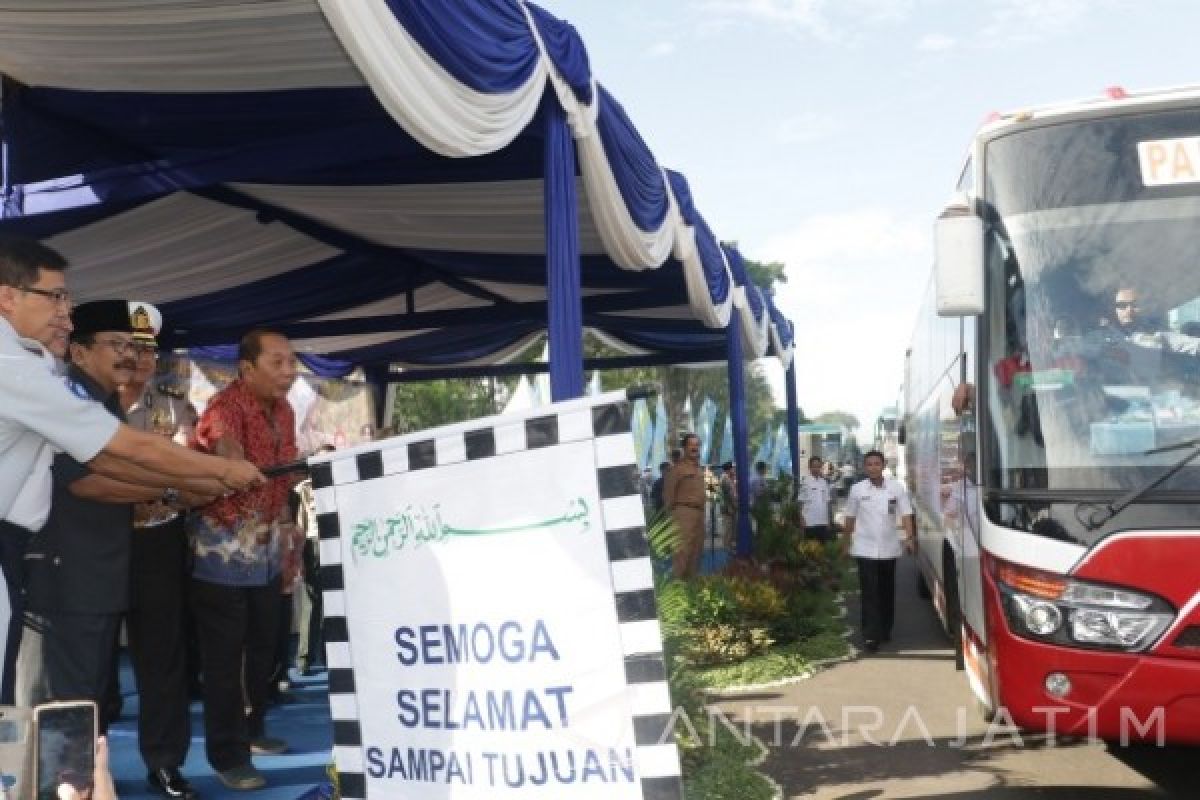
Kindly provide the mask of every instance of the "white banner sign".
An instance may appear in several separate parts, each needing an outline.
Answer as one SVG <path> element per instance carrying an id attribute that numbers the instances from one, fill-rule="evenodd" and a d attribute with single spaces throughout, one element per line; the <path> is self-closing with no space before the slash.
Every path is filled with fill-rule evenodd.
<path id="1" fill-rule="evenodd" d="M 671 713 L 637 478 L 628 402 L 618 393 L 507 416 L 397 438 L 314 462 L 325 586 L 331 703 L 335 725 L 335 756 L 344 798 L 549 798 L 562 799 L 680 798 L 678 755 L 667 725 Z"/>

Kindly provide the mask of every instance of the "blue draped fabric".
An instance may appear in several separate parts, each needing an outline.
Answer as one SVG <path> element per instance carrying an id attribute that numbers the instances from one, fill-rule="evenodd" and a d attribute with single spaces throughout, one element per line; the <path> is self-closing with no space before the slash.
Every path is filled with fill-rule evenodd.
<path id="1" fill-rule="evenodd" d="M 696 244 L 710 296 L 715 305 L 723 304 L 729 295 L 730 288 L 729 277 L 720 249 L 720 244 L 705 220 L 695 208 L 689 185 L 682 174 L 671 170 L 666 170 L 667 177 L 684 221 L 695 230 Z"/>
<path id="2" fill-rule="evenodd" d="M 297 353 L 299 361 L 315 375 L 322 378 L 343 378 L 352 372 L 355 367 L 354 363 L 346 361 L 311 354 Z M 220 345 L 214 346 L 189 348 L 187 352 L 191 359 L 208 360 L 229 363 L 235 362 L 237 358 L 237 345 Z"/>
<path id="3" fill-rule="evenodd" d="M 604 88 L 600 87 L 597 127 L 606 155 L 626 207 L 637 227 L 644 231 L 654 231 L 662 226 L 669 208 L 667 189 L 662 172 L 649 149 L 619 103 Z"/>
<path id="4" fill-rule="evenodd" d="M 525 3 L 542 39 L 547 55 L 572 90 L 577 100 L 586 105 L 590 105 L 593 97 L 590 63 L 584 42 L 574 27 L 568 22 L 561 20 L 533 3 Z"/>
<path id="5" fill-rule="evenodd" d="M 773 291 L 765 291 L 764 295 L 770 320 L 775 328 L 781 344 L 785 349 L 792 347 L 794 343 L 794 332 L 793 323 L 784 316 L 776 306 Z"/>
<path id="6" fill-rule="evenodd" d="M 793 482 L 793 495 L 796 496 L 798 491 L 799 477 L 807 468 L 807 464 L 801 464 L 800 460 L 798 427 L 799 423 L 799 409 L 797 399 L 797 388 L 795 382 L 795 365 L 793 361 L 785 372 L 785 384 L 787 408 L 787 415 L 786 419 L 788 444 L 791 455 L 791 459 Z"/>
<path id="7" fill-rule="evenodd" d="M 737 479 L 738 506 L 736 543 L 735 552 L 738 557 L 749 557 L 753 549 L 750 515 L 749 481 L 750 477 L 743 361 L 739 316 L 735 313 L 731 318 L 726 330 L 727 355 L 729 382 L 729 401 L 732 419 L 735 467 Z"/>
<path id="8" fill-rule="evenodd" d="M 543 103 L 543 113 L 546 124 L 544 186 L 545 207 L 547 303 L 551 396 L 557 402 L 582 396 L 584 388 L 583 370 L 582 317 L 574 144 L 565 114 L 553 92 L 547 91 Z"/>
<path id="9" fill-rule="evenodd" d="M 468 2 L 447 2 L 443 0 L 387 0 L 387 4 L 402 26 L 427 53 L 459 82 L 477 91 L 494 94 L 513 91 L 528 81 L 538 61 L 539 53 L 520 6 L 512 0 L 472 0 Z"/>

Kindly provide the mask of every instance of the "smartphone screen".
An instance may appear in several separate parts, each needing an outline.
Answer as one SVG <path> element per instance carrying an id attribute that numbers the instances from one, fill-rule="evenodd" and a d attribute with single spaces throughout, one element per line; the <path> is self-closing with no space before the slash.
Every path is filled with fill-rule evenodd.
<path id="1" fill-rule="evenodd" d="M 42 706 L 35 709 L 37 736 L 37 800 L 57 800 L 60 796 L 60 787 L 69 786 L 75 790 L 74 796 L 90 799 L 94 780 L 96 721 L 96 706 L 91 703 L 65 703 Z"/>

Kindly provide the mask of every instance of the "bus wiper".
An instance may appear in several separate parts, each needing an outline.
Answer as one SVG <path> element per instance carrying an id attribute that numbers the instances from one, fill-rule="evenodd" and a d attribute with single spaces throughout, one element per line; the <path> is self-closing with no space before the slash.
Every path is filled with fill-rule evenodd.
<path id="1" fill-rule="evenodd" d="M 1156 478 L 1129 492 L 1109 504 L 1101 505 L 1080 503 L 1076 508 L 1076 517 L 1082 525 L 1090 531 L 1095 530 L 1107 522 L 1130 505 L 1175 475 L 1200 455 L 1200 437 L 1174 444 L 1145 451 L 1142 455 L 1150 455 L 1182 449 L 1191 448 L 1190 452 L 1182 459 Z M 1088 506 L 1091 510 L 1086 519 L 1081 516 L 1081 511 Z"/>

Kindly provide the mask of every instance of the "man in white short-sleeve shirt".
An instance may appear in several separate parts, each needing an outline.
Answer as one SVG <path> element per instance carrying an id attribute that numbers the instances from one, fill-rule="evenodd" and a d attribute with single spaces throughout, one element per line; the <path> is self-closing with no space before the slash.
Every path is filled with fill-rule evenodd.
<path id="1" fill-rule="evenodd" d="M 44 473 L 48 472 L 52 447 L 110 477 L 128 477 L 131 465 L 149 470 L 162 480 L 213 479 L 230 491 L 261 484 L 266 479 L 248 462 L 195 453 L 162 438 L 124 426 L 100 405 L 71 393 L 47 365 L 47 350 L 64 354 L 70 330 L 71 297 L 65 285 L 66 261 L 59 253 L 33 240 L 0 235 L 0 560 L 9 608 L 0 607 L 0 637 L 5 643 L 3 676 L 0 680 L 0 704 L 11 704 L 16 648 L 21 626 L 9 624 L 21 607 L 22 560 L 27 539 L 43 524 L 50 509 L 50 484 Z"/>
<path id="2" fill-rule="evenodd" d="M 833 488 L 822 473 L 824 463 L 821 457 L 813 455 L 808 461 L 809 473 L 800 477 L 799 492 L 805 526 L 805 538 L 823 543 L 832 542 L 833 538 L 831 522 L 831 503 Z"/>
<path id="3" fill-rule="evenodd" d="M 911 551 L 914 532 L 913 512 L 906 491 L 900 483 L 883 477 L 885 461 L 881 452 L 873 450 L 864 455 L 864 469 L 868 477 L 852 486 L 846 503 L 844 536 L 852 541 L 850 551 L 857 563 L 860 581 L 862 633 L 866 650 L 876 652 L 881 642 L 889 642 L 894 620 L 895 566 L 903 548 Z M 902 522 L 904 533 L 903 544 L 897 533 L 897 522 Z"/>

